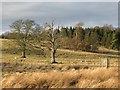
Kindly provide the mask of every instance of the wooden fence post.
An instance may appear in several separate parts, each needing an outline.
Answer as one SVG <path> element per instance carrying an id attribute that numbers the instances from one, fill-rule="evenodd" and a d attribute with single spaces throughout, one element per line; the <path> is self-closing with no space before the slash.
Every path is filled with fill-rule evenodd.
<path id="1" fill-rule="evenodd" d="M 101 67 L 104 67 L 108 68 L 110 66 L 110 62 L 108 58 L 103 59 L 105 60 L 101 60 Z"/>

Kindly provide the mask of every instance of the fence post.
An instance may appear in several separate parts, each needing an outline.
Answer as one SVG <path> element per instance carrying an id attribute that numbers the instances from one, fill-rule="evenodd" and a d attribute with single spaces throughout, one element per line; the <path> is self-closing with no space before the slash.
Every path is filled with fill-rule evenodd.
<path id="1" fill-rule="evenodd" d="M 108 58 L 103 59 L 105 60 L 101 60 L 101 67 L 106 67 L 107 69 L 110 65 L 109 66 L 110 63 Z"/>
<path id="2" fill-rule="evenodd" d="M 105 67 L 108 68 L 109 66 L 109 60 L 110 59 L 106 58 L 106 62 Z"/>

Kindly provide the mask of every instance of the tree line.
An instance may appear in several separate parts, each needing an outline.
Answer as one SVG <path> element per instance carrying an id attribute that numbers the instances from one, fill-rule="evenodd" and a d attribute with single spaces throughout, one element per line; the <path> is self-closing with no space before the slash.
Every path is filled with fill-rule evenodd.
<path id="1" fill-rule="evenodd" d="M 83 22 L 77 23 L 75 27 L 69 26 L 71 27 L 55 26 L 55 24 L 53 20 L 51 23 L 46 22 L 41 26 L 38 24 L 33 20 L 17 20 L 10 25 L 11 31 L 9 32 L 3 33 L 0 37 L 2 38 L 11 39 L 15 39 L 15 40 L 18 44 L 20 47 L 22 51 L 22 57 L 25 58 L 26 58 L 26 51 L 28 47 L 34 47 L 40 49 L 42 48 L 40 47 L 45 47 L 49 49 L 51 52 L 51 57 L 52 63 L 56 63 L 55 58 L 56 52 L 58 48 L 62 48 L 66 49 L 77 50 L 87 51 L 96 52 L 98 51 L 98 47 L 103 46 L 110 49 L 115 49 L 119 50 L 120 48 L 120 29 L 118 28 L 113 28 L 112 25 L 109 25 L 107 24 L 103 26 L 98 26 L 87 28 L 83 28 L 84 24 Z"/>

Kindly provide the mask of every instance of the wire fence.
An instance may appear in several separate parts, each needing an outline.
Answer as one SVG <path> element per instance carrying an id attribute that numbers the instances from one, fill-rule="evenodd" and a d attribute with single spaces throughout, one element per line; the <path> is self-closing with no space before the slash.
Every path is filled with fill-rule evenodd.
<path id="1" fill-rule="evenodd" d="M 72 64 L 84 66 L 88 66 L 101 67 L 118 67 L 120 62 L 119 63 L 119 59 L 105 58 L 101 58 L 103 59 L 100 58 L 98 59 L 73 59 L 75 60 L 71 59 L 65 59 L 61 61 L 63 64 Z"/>

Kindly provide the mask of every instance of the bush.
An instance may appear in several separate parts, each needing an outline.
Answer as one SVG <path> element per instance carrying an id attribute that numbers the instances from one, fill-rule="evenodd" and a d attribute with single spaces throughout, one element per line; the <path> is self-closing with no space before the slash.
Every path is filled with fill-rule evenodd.
<path id="1" fill-rule="evenodd" d="M 94 45 L 87 43 L 84 42 L 79 40 L 78 38 L 76 41 L 76 38 L 68 39 L 70 38 L 62 38 L 60 44 L 61 42 L 61 48 L 67 49 L 76 50 L 88 51 L 92 51 L 93 52 L 98 50 L 98 49 L 97 45 Z"/>

